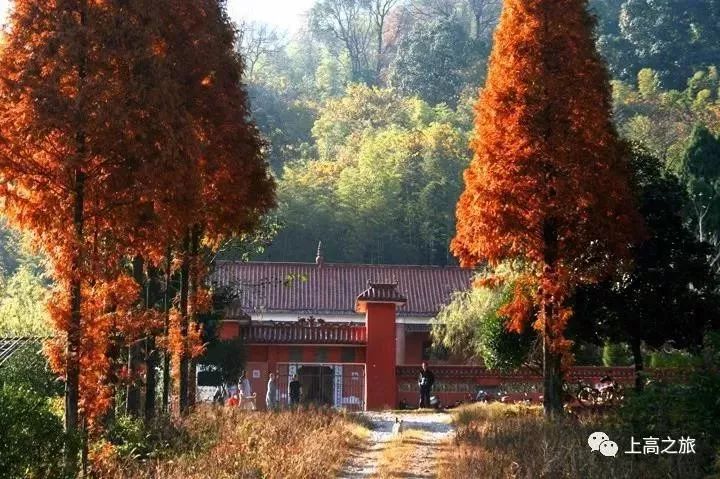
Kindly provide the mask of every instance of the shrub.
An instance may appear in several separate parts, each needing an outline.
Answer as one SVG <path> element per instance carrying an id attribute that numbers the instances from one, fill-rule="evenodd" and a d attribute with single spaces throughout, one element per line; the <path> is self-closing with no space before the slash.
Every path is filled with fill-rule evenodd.
<path id="1" fill-rule="evenodd" d="M 8 385 L 19 388 L 27 389 L 41 396 L 51 397 L 62 396 L 64 385 L 50 369 L 48 362 L 40 348 L 40 343 L 35 343 L 17 351 L 6 361 L 0 369 L 0 385 Z"/>
<path id="2" fill-rule="evenodd" d="M 632 357 L 626 344 L 616 343 L 606 343 L 603 348 L 602 357 L 603 365 L 607 367 L 622 366 L 626 366 L 633 363 Z"/>
<path id="3" fill-rule="evenodd" d="M 647 364 L 652 368 L 684 368 L 701 366 L 703 362 L 703 358 L 700 356 L 696 356 L 684 351 L 674 351 L 670 352 L 658 351 L 654 351 L 649 354 Z"/>
<path id="4" fill-rule="evenodd" d="M 617 425 L 635 437 L 690 437 L 696 440 L 696 455 L 701 464 L 708 469 L 714 460 L 717 450 L 720 445 L 720 374 L 708 370 L 695 373 L 685 384 L 652 383 L 641 393 L 632 393 L 626 398 L 615 419 Z"/>
<path id="5" fill-rule="evenodd" d="M 60 419 L 50 411 L 48 400 L 29 390 L 5 385 L 0 390 L 0 470 L 5 478 L 62 478 L 62 452 L 66 437 Z"/>
<path id="6" fill-rule="evenodd" d="M 111 444 L 115 446 L 117 453 L 124 457 L 145 457 L 152 449 L 151 438 L 151 434 L 146 428 L 143 421 L 140 419 L 125 415 L 117 417 L 107 431 L 107 437 Z"/>

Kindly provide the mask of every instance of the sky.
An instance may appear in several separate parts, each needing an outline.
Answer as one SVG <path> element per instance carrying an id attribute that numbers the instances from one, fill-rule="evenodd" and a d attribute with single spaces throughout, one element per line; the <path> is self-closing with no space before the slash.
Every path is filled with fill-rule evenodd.
<path id="1" fill-rule="evenodd" d="M 270 24 L 290 33 L 297 31 L 304 23 L 303 15 L 313 4 L 315 0 L 227 0 L 228 11 L 233 20 L 238 21 L 242 19 Z M 3 23 L 11 0 L 0 0 L 0 17 Z"/>

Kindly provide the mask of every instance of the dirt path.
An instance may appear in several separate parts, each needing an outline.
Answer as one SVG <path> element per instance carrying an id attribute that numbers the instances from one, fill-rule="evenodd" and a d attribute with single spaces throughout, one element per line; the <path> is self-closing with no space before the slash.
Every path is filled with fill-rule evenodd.
<path id="1" fill-rule="evenodd" d="M 411 459 L 401 475 L 393 475 L 392 477 L 427 479 L 436 477 L 437 460 L 442 447 L 450 438 L 453 431 L 450 414 L 442 413 L 403 413 L 391 412 L 370 412 L 365 414 L 372 423 L 372 430 L 365 447 L 354 452 L 347 465 L 339 477 L 343 479 L 354 479 L 378 477 L 378 466 L 384 451 L 393 440 L 392 427 L 396 417 L 403 419 L 406 432 L 412 430 L 419 431 L 419 435 L 413 434 L 415 438 L 410 440 L 413 446 Z"/>

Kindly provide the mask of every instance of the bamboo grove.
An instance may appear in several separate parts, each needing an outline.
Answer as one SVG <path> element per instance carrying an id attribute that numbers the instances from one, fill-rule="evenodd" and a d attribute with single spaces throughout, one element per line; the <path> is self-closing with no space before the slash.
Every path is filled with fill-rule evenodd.
<path id="1" fill-rule="evenodd" d="M 184 413 L 194 402 L 194 360 L 203 348 L 197 317 L 212 306 L 205 255 L 226 240 L 252 232 L 266 212 L 274 206 L 274 184 L 262 156 L 263 144 L 249 117 L 247 96 L 241 82 L 242 62 L 234 50 L 235 34 L 222 3 L 215 0 L 16 0 L 0 53 L 0 190 L 3 212 L 15 226 L 31 231 L 35 246 L 47 255 L 55 287 L 49 306 L 56 333 L 46 347 L 53 368 L 65 378 L 65 425 L 69 431 L 98 430 L 115 406 L 116 394 L 123 390 L 128 412 L 139 416 L 143 394 L 146 418 L 155 415 L 156 367 L 164 365 L 163 409 L 175 404 Z M 169 402 L 169 368 L 174 379 Z"/>

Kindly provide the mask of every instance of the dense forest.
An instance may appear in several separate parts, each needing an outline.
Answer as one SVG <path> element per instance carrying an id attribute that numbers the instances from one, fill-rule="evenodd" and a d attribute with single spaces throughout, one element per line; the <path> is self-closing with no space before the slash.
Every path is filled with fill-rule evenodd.
<path id="1" fill-rule="evenodd" d="M 452 264 L 447 245 L 454 232 L 455 205 L 462 187 L 462 173 L 468 163 L 473 105 L 484 82 L 487 61 L 502 2 L 498 0 L 319 0 L 307 14 L 307 27 L 291 38 L 266 25 L 244 23 L 239 47 L 247 61 L 246 76 L 254 118 L 266 138 L 268 159 L 279 182 L 279 207 L 273 220 L 278 234 L 262 257 L 274 261 L 313 261 L 318 241 L 322 241 L 326 260 L 336 262 Z M 644 146 L 695 191 L 693 207 L 686 217 L 701 238 L 715 243 L 720 224 L 720 210 L 705 203 L 716 201 L 714 168 L 701 168 L 699 179 L 689 169 L 687 160 L 697 148 L 713 150 L 696 142 L 715 142 L 720 125 L 719 80 L 716 64 L 720 63 L 720 0 L 690 2 L 682 0 L 590 0 L 597 22 L 597 42 L 612 71 L 617 127 L 626 139 Z M 718 162 L 703 154 L 704 162 Z"/>
<path id="2" fill-rule="evenodd" d="M 320 240 L 326 261 L 347 262 L 454 265 L 448 246 L 455 231 L 455 205 L 462 189 L 462 173 L 470 161 L 473 106 L 485 79 L 487 61 L 502 2 L 497 0 L 318 0 L 307 13 L 305 26 L 292 36 L 269 25 L 247 22 L 239 24 L 237 48 L 245 60 L 244 80 L 249 92 L 253 118 L 265 138 L 265 153 L 278 183 L 278 209 L 266 220 L 259 253 L 249 257 L 277 261 L 313 261 Z M 718 255 L 720 226 L 720 75 L 716 67 L 720 62 L 720 0 L 690 2 L 682 0 L 590 0 L 596 19 L 597 43 L 613 74 L 614 101 L 617 129 L 628 140 L 645 148 L 687 187 L 691 205 L 684 212 L 685 221 L 699 239 L 712 243 Z M 0 330 L 39 333 L 39 321 L 23 319 L 45 314 L 39 305 L 47 288 L 41 259 L 27 254 L 20 235 L 3 227 L 0 241 L 2 264 L 0 291 Z M 226 248 L 222 254 L 238 257 L 237 248 Z"/>

